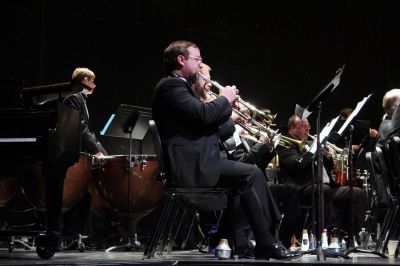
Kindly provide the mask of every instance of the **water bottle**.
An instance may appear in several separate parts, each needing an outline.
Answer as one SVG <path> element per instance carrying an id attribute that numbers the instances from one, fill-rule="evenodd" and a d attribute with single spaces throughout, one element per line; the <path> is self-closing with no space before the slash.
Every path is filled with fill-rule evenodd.
<path id="1" fill-rule="evenodd" d="M 302 238 L 301 251 L 308 251 L 309 249 L 309 240 L 308 231 L 305 229 L 304 229 L 302 234 Z"/>
<path id="2" fill-rule="evenodd" d="M 368 234 L 365 228 L 362 228 L 359 234 L 359 238 L 361 247 L 364 249 L 366 249 L 368 244 Z"/>
<path id="3" fill-rule="evenodd" d="M 327 249 L 329 247 L 328 242 L 327 229 L 324 229 L 321 236 L 321 245 L 322 249 Z"/>
<path id="4" fill-rule="evenodd" d="M 215 253 L 215 248 L 217 245 L 216 235 L 218 231 L 218 226 L 214 225 L 212 226 L 211 226 L 208 232 L 208 251 L 209 253 L 214 255 Z"/>

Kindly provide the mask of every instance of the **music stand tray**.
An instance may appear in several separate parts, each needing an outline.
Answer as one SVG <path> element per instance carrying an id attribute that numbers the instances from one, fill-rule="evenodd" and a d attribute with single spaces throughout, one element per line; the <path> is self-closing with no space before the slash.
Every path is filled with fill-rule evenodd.
<path id="1" fill-rule="evenodd" d="M 123 138 L 131 138 L 137 140 L 142 140 L 146 134 L 149 128 L 149 124 L 148 121 L 152 119 L 152 114 L 150 108 L 126 105 L 127 104 L 121 104 L 118 109 L 116 113 L 111 115 L 104 127 L 99 133 L 103 136 L 107 136 Z"/>
<path id="2" fill-rule="evenodd" d="M 343 73 L 345 67 L 345 63 L 342 67 L 337 70 L 334 78 L 316 95 L 307 107 L 303 108 L 300 105 L 296 104 L 295 113 L 295 114 L 303 120 L 307 118 L 311 113 L 318 110 L 319 108 L 318 104 L 325 102 L 325 101 L 333 91 L 340 83 L 341 77 Z"/>

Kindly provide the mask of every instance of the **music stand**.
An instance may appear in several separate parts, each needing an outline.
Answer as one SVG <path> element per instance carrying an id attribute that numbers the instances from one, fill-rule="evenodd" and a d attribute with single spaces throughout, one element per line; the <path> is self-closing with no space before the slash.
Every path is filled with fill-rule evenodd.
<path id="1" fill-rule="evenodd" d="M 133 248 L 138 248 L 140 245 L 135 237 L 134 241 L 132 241 L 132 219 L 133 221 L 132 212 L 132 183 L 131 179 L 132 173 L 132 139 L 140 140 L 139 153 L 142 153 L 142 141 L 146 134 L 149 128 L 149 121 L 152 118 L 151 109 L 147 108 L 121 104 L 117 110 L 116 114 L 112 114 L 101 132 L 101 135 L 114 137 L 125 138 L 129 138 L 129 167 L 128 190 L 128 233 L 127 242 L 125 245 L 109 247 L 106 251 L 107 252 L 117 249 L 124 249 L 129 252 Z"/>
<path id="2" fill-rule="evenodd" d="M 353 168 L 354 166 L 353 159 L 351 150 L 353 141 L 355 126 L 352 124 L 356 124 L 358 122 L 356 119 L 362 109 L 369 100 L 372 95 L 373 94 L 369 94 L 369 95 L 365 97 L 359 102 L 358 102 L 356 107 L 337 132 L 333 132 L 333 134 L 329 137 L 334 141 L 343 136 L 345 132 L 349 131 L 349 144 L 348 142 L 349 155 L 348 159 L 349 173 L 348 177 L 350 194 L 349 202 L 351 205 L 352 199 L 353 190 L 354 174 Z M 349 211 L 350 221 L 349 244 L 349 248 L 345 252 L 346 255 L 353 253 L 361 253 L 372 254 L 377 255 L 381 257 L 385 257 L 385 255 L 375 250 L 370 250 L 362 249 L 355 247 L 354 239 L 353 224 L 353 212 L 351 207 Z"/>
<path id="3" fill-rule="evenodd" d="M 323 175 L 323 156 L 320 135 L 320 122 L 322 106 L 336 87 L 339 85 L 341 76 L 343 73 L 345 65 L 343 65 L 336 73 L 334 78 L 316 95 L 307 107 L 303 108 L 299 105 L 296 105 L 295 114 L 303 120 L 313 113 L 317 111 L 316 126 L 317 135 L 316 140 L 317 176 L 317 184 L 316 188 L 317 190 L 315 193 L 315 174 L 313 174 L 312 181 L 312 210 L 313 221 L 317 220 L 319 233 L 317 235 L 316 232 L 315 223 L 313 223 L 312 230 L 317 237 L 317 245 L 315 250 L 310 253 L 315 252 L 319 261 L 321 257 L 326 260 L 325 254 L 332 256 L 337 256 L 345 258 L 351 258 L 346 255 L 340 253 L 323 250 L 321 244 L 321 230 L 324 226 L 324 194 L 322 193 Z M 315 210 L 318 209 L 318 216 L 316 220 Z M 314 162 L 312 166 L 314 168 Z"/>

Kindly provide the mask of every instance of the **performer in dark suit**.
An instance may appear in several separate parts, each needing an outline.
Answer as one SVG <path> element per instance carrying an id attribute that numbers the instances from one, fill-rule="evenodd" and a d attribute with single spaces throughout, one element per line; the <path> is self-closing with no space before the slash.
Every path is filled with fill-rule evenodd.
<path id="1" fill-rule="evenodd" d="M 323 171 L 323 181 L 322 190 L 324 194 L 325 225 L 329 226 L 332 220 L 332 206 L 334 205 L 339 208 L 345 210 L 350 207 L 352 207 L 354 229 L 358 230 L 362 227 L 362 223 L 366 208 L 366 203 L 361 189 L 357 187 L 353 187 L 352 201 L 349 205 L 350 192 L 348 186 L 337 186 L 330 174 L 333 165 L 333 161 L 327 149 L 324 150 Z M 313 158 L 304 155 L 307 149 L 300 150 L 298 145 L 293 144 L 287 147 L 279 147 L 278 151 L 280 162 L 281 175 L 285 183 L 294 186 L 299 190 L 301 202 L 311 203 L 312 191 L 312 172 Z M 298 116 L 293 115 L 289 118 L 288 127 L 289 137 L 299 140 L 307 139 L 310 127 L 307 119 L 302 121 Z"/>
<path id="2" fill-rule="evenodd" d="M 221 158 L 225 158 L 236 161 L 258 166 L 265 175 L 265 169 L 267 165 L 276 154 L 272 143 L 267 136 L 262 136 L 259 141 L 246 140 L 241 135 L 243 128 L 238 125 L 233 123 L 238 123 L 247 124 L 236 112 L 232 112 L 231 118 L 221 126 L 218 134 L 223 145 L 221 145 Z M 254 250 L 249 241 L 254 239 L 253 235 L 244 210 L 240 204 L 240 196 L 237 196 L 232 199 L 231 209 L 225 211 L 221 224 L 220 235 L 236 235 L 236 241 L 237 251 L 239 258 L 254 258 Z M 199 75 L 192 87 L 202 102 L 209 102 L 216 98 L 216 95 L 211 96 L 209 92 L 213 84 L 209 83 L 211 67 L 203 63 L 200 72 L 203 75 Z M 272 215 L 278 217 L 280 214 L 273 199 L 268 196 L 270 209 L 275 209 L 276 214 Z M 269 196 L 271 193 L 267 182 L 263 182 L 264 189 L 258 188 L 261 193 L 265 193 Z M 252 136 L 247 135 L 247 139 Z"/>
<path id="3" fill-rule="evenodd" d="M 71 95 L 63 99 L 63 103 L 74 108 L 80 112 L 81 122 L 80 126 L 81 132 L 80 137 L 80 152 L 88 153 L 92 155 L 101 156 L 107 155 L 106 151 L 99 141 L 97 140 L 96 136 L 90 128 L 89 114 L 86 103 L 87 97 L 93 93 L 96 86 L 94 82 L 95 78 L 94 72 L 87 68 L 76 68 L 72 75 L 72 83 L 76 86 L 82 86 L 82 92 Z M 83 233 L 89 212 L 90 208 L 91 197 L 88 191 L 77 204 L 64 214 L 64 235 L 70 236 Z"/>
<path id="4" fill-rule="evenodd" d="M 80 111 L 81 117 L 81 152 L 89 153 L 90 154 L 100 156 L 107 154 L 104 148 L 101 144 L 97 139 L 95 134 L 91 131 L 90 127 L 89 118 L 89 114 L 88 109 L 86 103 L 88 96 L 92 95 L 96 86 L 94 82 L 95 78 L 95 74 L 90 69 L 84 68 L 76 68 L 73 73 L 72 78 L 72 82 L 83 88 L 82 92 L 72 95 L 68 97 L 64 98 L 63 103 L 76 109 Z"/>
<path id="5" fill-rule="evenodd" d="M 269 199 L 265 192 L 260 193 L 257 188 L 265 182 L 262 172 L 255 166 L 229 160 L 225 157 L 221 157 L 220 153 L 219 138 L 217 134 L 221 125 L 229 119 L 232 109 L 230 105 L 238 98 L 235 86 L 228 86 L 222 89 L 219 97 L 208 103 L 201 102 L 190 85 L 197 76 L 197 72 L 202 68 L 202 61 L 199 48 L 196 44 L 186 41 L 174 41 L 164 51 L 164 69 L 167 75 L 159 81 L 155 88 L 153 98 L 153 117 L 158 127 L 162 143 L 170 183 L 175 186 L 186 187 L 202 187 L 223 186 L 232 188 L 233 192 L 240 195 L 240 200 L 256 238 L 257 243 L 256 258 L 263 259 L 275 258 L 280 259 L 286 259 L 294 256 L 280 246 L 274 245 L 272 233 L 274 218 L 268 205 Z"/>

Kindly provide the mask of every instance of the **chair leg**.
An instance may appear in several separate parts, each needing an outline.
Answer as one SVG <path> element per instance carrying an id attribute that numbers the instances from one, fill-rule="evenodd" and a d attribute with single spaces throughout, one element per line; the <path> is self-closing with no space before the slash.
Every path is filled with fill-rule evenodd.
<path id="1" fill-rule="evenodd" d="M 172 207 L 167 218 L 167 222 L 160 240 L 159 249 L 159 255 L 162 256 L 166 245 L 171 239 L 172 232 L 177 218 L 182 210 L 182 203 L 178 201 L 180 200 L 175 199 L 171 200 L 173 201 Z"/>
<path id="2" fill-rule="evenodd" d="M 199 223 L 199 214 L 197 210 L 196 210 L 192 217 L 191 222 L 189 226 L 188 230 L 182 243 L 181 244 L 180 248 L 183 249 L 186 247 L 186 244 L 188 240 L 193 227 L 195 224 L 196 221 L 196 227 Z"/>
<path id="3" fill-rule="evenodd" d="M 397 203 L 396 205 L 390 206 L 386 214 L 382 225 L 381 232 L 379 239 L 377 242 L 376 252 L 377 251 L 381 253 L 384 253 L 386 247 L 390 236 L 390 233 L 392 230 L 393 225 L 397 217 L 396 216 L 398 213 L 399 209 L 399 205 Z"/>
<path id="4" fill-rule="evenodd" d="M 154 257 L 155 252 L 158 244 L 166 227 L 168 220 L 168 216 L 169 216 L 172 209 L 174 203 L 173 199 L 168 198 L 167 201 L 161 214 L 161 216 L 156 228 L 146 247 L 144 254 L 145 257 L 149 258 Z"/>
<path id="5" fill-rule="evenodd" d="M 175 221 L 172 225 L 172 227 L 170 232 L 168 236 L 168 243 L 167 250 L 167 254 L 171 254 L 173 246 L 174 246 L 175 242 L 182 225 L 184 217 L 187 212 L 187 208 L 185 206 L 181 205 L 180 205 L 178 210 L 177 211 L 176 217 L 175 220 L 179 218 L 179 221 L 176 223 Z"/>

